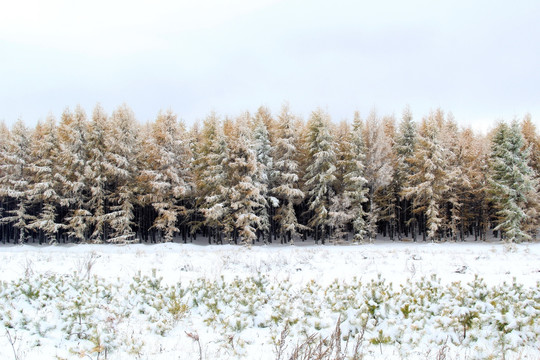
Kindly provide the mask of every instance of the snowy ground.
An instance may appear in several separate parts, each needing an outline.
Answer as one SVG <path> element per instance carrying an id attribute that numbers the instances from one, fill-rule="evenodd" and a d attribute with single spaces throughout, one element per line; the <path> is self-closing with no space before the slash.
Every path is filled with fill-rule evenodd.
<path id="1" fill-rule="evenodd" d="M 276 343 L 287 322 L 291 324 L 291 332 L 282 358 L 309 335 L 316 333 L 324 337 L 332 334 L 338 319 L 344 321 L 340 331 L 358 336 L 358 328 L 367 330 L 361 352 L 364 358 L 407 358 L 430 359 L 443 352 L 447 359 L 501 358 L 504 351 L 507 358 L 539 359 L 540 355 L 540 243 L 523 244 L 508 252 L 501 243 L 398 243 L 384 241 L 369 245 L 325 246 L 302 243 L 292 246 L 255 246 L 250 249 L 238 246 L 208 246 L 188 244 L 124 245 L 0 246 L 0 272 L 2 282 L 0 312 L 0 358 L 9 359 L 68 358 L 111 359 L 198 359 L 231 358 L 278 359 Z M 507 300 L 513 313 L 512 301 L 523 301 L 523 319 L 501 318 L 498 310 Z M 432 300 L 438 305 L 431 307 L 410 298 L 421 297 L 427 288 L 439 287 L 441 299 Z M 429 310 L 431 315 L 413 320 L 401 308 L 410 302 L 419 311 Z M 73 309 L 80 292 L 93 299 L 86 305 L 98 307 L 100 311 Z M 499 293 L 493 288 L 511 294 L 503 299 L 500 295 L 489 295 L 490 302 L 474 292 Z M 479 290 L 466 284 L 474 282 L 476 276 L 482 277 L 484 286 Z M 498 327 L 505 330 L 500 337 L 489 335 Z M 469 313 L 473 314 L 470 325 L 460 321 Z M 400 293 L 399 300 L 383 298 L 388 294 Z M 415 288 L 408 299 L 404 294 L 404 288 Z M 428 285 L 410 285 L 427 280 Z M 32 292 L 27 289 L 42 288 L 47 290 Z M 170 308 L 171 301 L 178 305 L 174 310 Z M 372 316 L 361 317 L 371 310 Z M 428 280 L 435 274 L 439 280 Z M 370 289 L 376 289 L 371 300 Z"/>

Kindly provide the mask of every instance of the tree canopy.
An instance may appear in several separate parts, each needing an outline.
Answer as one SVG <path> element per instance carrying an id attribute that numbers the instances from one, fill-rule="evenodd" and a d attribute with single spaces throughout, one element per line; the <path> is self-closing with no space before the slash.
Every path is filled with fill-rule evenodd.
<path id="1" fill-rule="evenodd" d="M 410 108 L 405 109 L 400 120 L 372 112 L 364 119 L 356 112 L 352 122 L 333 123 L 328 113 L 320 109 L 314 110 L 306 121 L 293 114 L 286 104 L 276 116 L 263 106 L 254 114 L 246 112 L 236 117 L 224 117 L 212 112 L 200 123 L 187 127 L 171 110 L 159 112 L 154 121 L 140 125 L 128 105 L 122 105 L 109 115 L 98 104 L 89 117 L 81 107 L 64 110 L 58 123 L 51 115 L 31 129 L 19 120 L 10 128 L 0 123 L 0 240 L 4 242 L 75 243 L 108 243 L 189 241 L 197 236 L 207 238 L 210 243 L 293 242 L 311 237 L 317 242 L 338 241 L 360 242 L 373 240 L 379 234 L 395 239 L 462 240 L 468 236 L 484 240 L 488 231 L 493 230 L 511 243 L 537 238 L 540 221 L 539 162 L 540 137 L 529 115 L 510 124 L 501 123 L 489 134 L 477 134 L 469 128 L 459 128 L 451 113 L 437 110 L 415 121 Z"/>

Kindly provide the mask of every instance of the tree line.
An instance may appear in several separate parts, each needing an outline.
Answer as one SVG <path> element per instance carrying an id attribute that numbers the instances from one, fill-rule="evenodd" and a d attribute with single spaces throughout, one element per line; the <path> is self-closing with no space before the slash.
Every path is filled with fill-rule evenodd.
<path id="1" fill-rule="evenodd" d="M 374 110 L 364 119 L 356 112 L 352 122 L 333 123 L 328 113 L 320 109 L 314 110 L 306 121 L 292 113 L 286 104 L 277 115 L 262 106 L 253 115 L 247 112 L 233 118 L 211 113 L 201 122 L 188 127 L 170 110 L 160 112 L 154 121 L 140 125 L 129 106 L 122 105 L 109 115 L 97 104 L 90 118 L 81 107 L 65 110 L 58 122 L 51 115 L 30 130 L 20 119 L 10 128 L 0 123 L 0 238 L 3 243 L 109 243 L 191 241 L 197 236 L 205 236 L 209 243 L 286 243 L 313 238 L 316 243 L 370 241 L 379 233 L 392 239 L 429 240 L 463 240 L 470 236 L 485 241 L 488 231 L 494 230 L 510 243 L 529 240 L 537 236 L 540 220 L 539 182 L 540 170 L 540 138 L 530 117 L 510 123 L 500 122 L 488 135 L 478 134 L 467 128 L 460 128 L 451 114 L 438 109 L 415 122 L 408 107 L 397 120 L 395 116 L 379 116 Z"/>

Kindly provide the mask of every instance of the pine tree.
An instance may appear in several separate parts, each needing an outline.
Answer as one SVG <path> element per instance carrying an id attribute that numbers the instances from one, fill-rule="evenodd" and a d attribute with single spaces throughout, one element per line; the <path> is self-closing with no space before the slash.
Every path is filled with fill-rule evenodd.
<path id="1" fill-rule="evenodd" d="M 414 230 L 416 225 L 416 219 L 412 216 L 410 200 L 403 196 L 403 190 L 409 186 L 408 178 L 413 175 L 414 169 L 412 165 L 412 160 L 416 150 L 417 136 L 417 129 L 416 124 L 413 120 L 412 114 L 409 107 L 406 107 L 403 112 L 396 140 L 394 147 L 394 151 L 396 155 L 396 169 L 394 175 L 394 180 L 397 185 L 397 192 L 400 201 L 398 217 L 398 232 L 403 234 L 408 237 L 410 228 L 414 239 L 416 235 Z"/>
<path id="2" fill-rule="evenodd" d="M 352 144 L 350 143 L 351 137 L 349 124 L 343 120 L 338 126 L 334 128 L 333 135 L 336 140 L 336 170 L 335 174 L 336 180 L 333 187 L 335 194 L 330 200 L 329 217 L 329 223 L 332 241 L 335 243 L 341 243 L 347 238 L 348 228 L 353 217 L 351 209 L 351 201 L 348 194 L 345 190 L 345 179 L 352 165 Z"/>
<path id="3" fill-rule="evenodd" d="M 463 212 L 467 194 L 471 185 L 469 174 L 465 169 L 465 164 L 464 151 L 461 141 L 462 137 L 454 118 L 450 112 L 446 120 L 442 125 L 441 132 L 445 136 L 441 136 L 441 142 L 443 146 L 445 155 L 445 168 L 448 180 L 448 190 L 445 203 L 444 216 L 445 227 L 449 230 L 452 240 L 457 240 L 457 236 L 460 232 L 463 240 L 463 228 L 466 220 Z"/>
<path id="4" fill-rule="evenodd" d="M 389 142 L 390 150 L 386 157 L 385 161 L 390 171 L 390 182 L 376 191 L 375 196 L 375 200 L 380 210 L 378 217 L 379 229 L 383 232 L 383 236 L 389 236 L 392 241 L 397 232 L 397 224 L 399 204 L 399 198 L 400 188 L 396 174 L 398 162 L 397 155 L 394 150 L 396 138 L 395 121 L 394 116 L 387 116 L 382 119 L 382 125 L 385 137 Z"/>
<path id="5" fill-rule="evenodd" d="M 138 206 L 136 213 L 139 231 L 140 240 L 149 241 L 153 243 L 157 242 L 156 236 L 157 232 L 153 225 L 156 217 L 156 213 L 152 203 L 154 200 L 153 187 L 155 160 L 157 155 L 152 134 L 153 130 L 153 122 L 146 122 L 139 127 L 140 141 L 140 150 L 137 154 L 136 161 L 138 170 L 138 174 L 135 179 L 135 185 L 137 190 L 136 195 L 136 202 Z"/>
<path id="6" fill-rule="evenodd" d="M 353 222 L 352 222 L 354 233 L 354 240 L 358 242 L 363 242 L 367 234 L 367 225 L 366 221 L 367 215 L 363 205 L 369 200 L 367 196 L 369 191 L 366 178 L 364 177 L 365 165 L 365 145 L 363 135 L 363 123 L 360 117 L 359 113 L 355 113 L 352 131 L 346 141 L 348 143 L 350 154 L 344 166 L 346 170 L 343 182 L 344 193 L 351 203 L 350 210 Z"/>
<path id="7" fill-rule="evenodd" d="M 230 147 L 228 169 L 227 167 L 230 186 L 227 196 L 230 206 L 231 211 L 228 218 L 225 222 L 233 224 L 233 230 L 237 231 L 243 244 L 248 245 L 252 244 L 257 238 L 256 229 L 264 229 L 263 218 L 260 216 L 261 212 L 268 204 L 263 194 L 267 191 L 265 185 L 258 181 L 263 170 L 261 163 L 257 161 L 257 156 L 248 125 L 249 117 L 247 113 L 244 117 L 239 119 L 238 124 L 237 133 L 234 137 Z M 236 241 L 236 236 L 232 236 Z"/>
<path id="8" fill-rule="evenodd" d="M 110 129 L 106 138 L 106 142 L 108 162 L 107 171 L 108 181 L 112 185 L 109 197 L 109 207 L 108 222 L 112 231 L 107 242 L 118 243 L 124 243 L 133 241 L 135 236 L 134 227 L 134 209 L 138 192 L 136 180 L 138 173 L 138 164 L 137 160 L 140 150 L 140 146 L 138 129 L 133 112 L 127 105 L 121 105 L 112 115 L 110 121 Z"/>
<path id="9" fill-rule="evenodd" d="M 260 226 L 257 230 L 262 233 L 264 243 L 271 242 L 271 218 L 275 208 L 280 204 L 275 197 L 269 195 L 269 190 L 271 186 L 274 161 L 272 156 L 273 150 L 268 131 L 263 115 L 269 115 L 265 112 L 262 112 L 260 108 L 254 119 L 253 130 L 253 145 L 256 155 L 257 165 L 257 172 L 254 176 L 255 185 L 259 188 L 261 195 L 265 200 L 267 206 L 261 207 L 257 215 L 261 218 L 261 222 Z"/>
<path id="10" fill-rule="evenodd" d="M 229 145 L 227 139 L 224 134 L 220 121 L 215 113 L 211 113 L 204 121 L 201 136 L 201 142 L 197 148 L 194 170 L 197 195 L 197 207 L 204 217 L 203 224 L 208 228 L 209 242 L 211 242 L 213 236 L 216 242 L 222 242 L 222 237 L 224 229 L 224 221 L 230 211 L 230 207 L 226 200 L 226 193 L 229 187 L 227 175 L 227 166 L 229 158 Z M 201 227 L 200 223 L 196 228 Z"/>
<path id="11" fill-rule="evenodd" d="M 87 158 L 86 148 L 87 128 L 87 121 L 85 111 L 78 105 L 73 114 L 67 109 L 63 112 L 58 129 L 59 153 L 59 171 L 54 175 L 60 183 L 59 196 L 60 194 L 60 204 L 63 208 L 63 212 L 67 213 L 64 219 L 64 225 L 67 231 L 68 236 L 79 242 L 84 242 L 88 237 L 90 218 L 91 214 L 86 207 L 88 190 L 84 174 Z"/>
<path id="12" fill-rule="evenodd" d="M 497 219 L 498 225 L 494 228 L 503 232 L 505 240 L 510 243 L 519 242 L 530 239 L 530 235 L 525 232 L 523 226 L 527 216 L 525 212 L 529 194 L 534 191 L 533 171 L 528 164 L 529 150 L 523 151 L 524 141 L 518 123 L 514 121 L 510 127 L 503 122 L 497 127 L 492 142 L 490 161 L 490 177 L 489 181 L 491 188 L 492 200 L 497 209 Z"/>
<path id="13" fill-rule="evenodd" d="M 9 178 L 6 173 L 6 169 L 5 166 L 7 163 L 8 147 L 8 143 L 11 136 L 9 129 L 3 121 L 0 121 L 0 218 L 1 220 L 9 209 L 9 205 L 10 201 L 7 195 L 4 191 L 7 185 L 7 181 Z M 10 227 L 11 226 L 0 220 L 0 236 L 4 245 L 9 236 Z"/>
<path id="14" fill-rule="evenodd" d="M 366 150 L 364 176 L 368 182 L 367 184 L 369 189 L 368 195 L 369 211 L 367 222 L 368 226 L 368 235 L 370 239 L 375 239 L 376 233 L 377 223 L 381 214 L 380 202 L 377 201 L 378 192 L 391 183 L 393 170 L 391 161 L 392 149 L 392 143 L 390 138 L 385 133 L 384 125 L 379 119 L 373 110 L 367 120 L 364 129 L 364 139 Z"/>
<path id="15" fill-rule="evenodd" d="M 294 245 L 294 239 L 301 227 L 298 221 L 294 207 L 294 205 L 299 203 L 304 197 L 304 193 L 299 189 L 299 166 L 297 158 L 297 153 L 298 149 L 296 144 L 298 139 L 293 122 L 294 118 L 291 114 L 288 106 L 284 105 L 279 116 L 279 126 L 277 132 L 273 153 L 274 163 L 272 177 L 274 185 L 271 192 L 279 202 L 279 206 L 276 212 L 275 219 L 277 221 L 281 238 L 281 243 L 288 242 Z"/>
<path id="16" fill-rule="evenodd" d="M 5 207 L 1 221 L 2 223 L 11 224 L 17 231 L 16 241 L 21 244 L 27 241 L 29 234 L 30 224 L 34 218 L 29 211 L 31 194 L 29 188 L 29 180 L 31 176 L 30 139 L 30 131 L 25 126 L 20 118 L 13 126 L 7 140 L 5 153 L 2 154 L 2 161 L 0 165 L 1 174 L 0 183 L 0 195 L 8 200 L 4 200 Z"/>
<path id="17" fill-rule="evenodd" d="M 335 145 L 334 140 L 330 132 L 330 121 L 329 117 L 326 113 L 319 109 L 311 114 L 308 124 L 308 131 L 306 141 L 309 153 L 309 159 L 310 163 L 306 170 L 305 179 L 305 184 L 307 189 L 308 203 L 308 209 L 312 214 L 308 224 L 315 231 L 315 240 L 317 244 L 320 238 L 323 244 L 328 233 L 330 200 L 334 194 L 333 185 L 335 181 L 336 163 Z"/>
<path id="18" fill-rule="evenodd" d="M 525 211 L 527 216 L 527 218 L 524 225 L 527 232 L 533 238 L 537 238 L 540 225 L 540 135 L 537 134 L 535 125 L 533 123 L 530 114 L 527 114 L 520 125 L 524 140 L 524 150 L 529 151 L 529 165 L 533 172 L 534 184 L 536 188 L 530 194 Z"/>
<path id="19" fill-rule="evenodd" d="M 475 133 L 469 128 L 460 132 L 459 137 L 459 150 L 456 154 L 463 177 L 466 181 L 461 182 L 456 178 L 455 187 L 459 194 L 460 202 L 461 236 L 470 229 L 474 230 L 475 239 L 481 238 L 485 240 L 489 224 L 488 218 L 489 198 L 487 191 L 487 152 L 484 145 L 486 140 L 474 134 Z"/>
<path id="20" fill-rule="evenodd" d="M 143 177 L 146 181 L 150 192 L 146 198 L 154 209 L 157 214 L 152 227 L 161 232 L 165 242 L 171 242 L 174 236 L 179 230 L 177 226 L 182 215 L 187 221 L 187 209 L 181 202 L 190 192 L 192 187 L 190 177 L 188 160 L 189 156 L 189 147 L 185 137 L 185 130 L 182 125 L 178 123 L 176 115 L 170 110 L 164 113 L 160 112 L 156 120 L 152 125 L 150 137 L 146 143 L 147 159 L 146 169 L 141 172 Z"/>
<path id="21" fill-rule="evenodd" d="M 57 237 L 63 225 L 59 220 L 58 207 L 60 203 L 59 189 L 60 185 L 55 175 L 60 171 L 58 164 L 59 146 L 55 121 L 54 117 L 49 116 L 44 124 L 38 123 L 32 137 L 31 150 L 31 155 L 33 162 L 31 169 L 31 202 L 38 207 L 38 212 L 35 218 L 30 225 L 32 229 L 43 233 L 51 245 L 57 243 Z"/>
<path id="22" fill-rule="evenodd" d="M 353 218 L 353 214 L 350 212 L 351 200 L 345 193 L 340 193 L 333 196 L 330 200 L 328 225 L 332 230 L 330 238 L 334 244 L 343 244 L 347 239 L 347 233 L 348 235 L 347 227 Z"/>
<path id="23" fill-rule="evenodd" d="M 134 240 L 136 230 L 142 239 L 171 241 L 180 233 L 186 242 L 189 229 L 193 236 L 201 232 L 217 243 L 225 238 L 249 244 L 263 237 L 265 242 L 279 235 L 282 242 L 293 243 L 300 233 L 305 238 L 311 230 L 315 241 L 344 240 L 353 229 L 355 242 L 374 238 L 378 232 L 416 237 L 417 232 L 434 240 L 464 238 L 474 233 L 475 239 L 484 239 L 492 223 L 508 242 L 518 242 L 537 236 L 540 219 L 540 139 L 530 115 L 511 125 L 501 124 L 489 137 L 476 135 L 471 129 L 459 129 L 451 114 L 445 117 L 441 110 L 433 111 L 417 128 L 407 107 L 397 131 L 393 116 L 379 117 L 372 111 L 365 124 L 356 113 L 352 126 L 345 122 L 334 126 L 325 112 L 318 110 L 312 113 L 307 123 L 291 115 L 286 105 L 275 119 L 267 108 L 260 107 L 252 118 L 249 113 L 222 121 L 214 114 L 209 115 L 200 129 L 196 123 L 188 132 L 172 112 L 160 113 L 155 121 L 142 126 L 137 125 L 132 111 L 123 104 L 109 118 L 98 105 L 88 122 L 81 106 L 71 112 L 65 109 L 57 127 L 52 116 L 28 130 L 20 120 L 10 129 L 0 122 L 0 236 L 2 241 L 56 241 L 125 243 Z"/>
<path id="24" fill-rule="evenodd" d="M 473 193 L 477 200 L 477 206 L 479 210 L 477 224 L 480 238 L 485 241 L 487 240 L 487 232 L 491 226 L 490 219 L 490 214 L 492 210 L 492 206 L 489 194 L 489 161 L 490 147 L 486 137 L 483 137 L 484 142 L 477 143 L 479 150 L 477 153 L 481 155 L 477 157 L 478 164 L 477 164 L 479 171 L 474 179 L 476 185 L 474 188 Z"/>
<path id="25" fill-rule="evenodd" d="M 102 107 L 98 104 L 94 109 L 91 122 L 88 125 L 86 144 L 87 148 L 87 161 L 85 165 L 84 174 L 85 182 L 89 190 L 89 197 L 86 206 L 91 215 L 89 219 L 92 227 L 92 231 L 89 240 L 93 243 L 101 243 L 107 240 L 108 206 L 109 191 L 108 186 L 107 169 L 111 168 L 108 157 L 107 139 L 109 130 L 108 117 L 105 113 Z"/>
<path id="26" fill-rule="evenodd" d="M 525 148 L 529 148 L 529 161 L 528 165 L 533 169 L 535 178 L 540 178 L 540 134 L 538 134 L 535 124 L 533 123 L 531 115 L 527 114 L 524 118 L 521 123 L 521 130 L 525 144 Z"/>
<path id="27" fill-rule="evenodd" d="M 439 112 L 423 120 L 419 139 L 416 152 L 411 161 L 414 171 L 408 178 L 409 186 L 404 189 L 403 193 L 408 199 L 412 199 L 413 209 L 413 213 L 418 214 L 426 218 L 423 234 L 428 236 L 431 240 L 440 239 L 444 221 L 443 204 L 450 188 L 448 184 L 448 174 L 446 170 L 445 165 L 447 158 L 446 150 L 441 143 L 439 131 L 442 123 L 441 118 L 441 113 Z"/>

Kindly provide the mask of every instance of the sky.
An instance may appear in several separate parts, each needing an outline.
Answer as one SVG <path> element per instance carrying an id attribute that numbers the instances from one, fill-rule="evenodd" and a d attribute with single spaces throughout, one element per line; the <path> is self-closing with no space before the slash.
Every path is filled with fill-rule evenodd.
<path id="1" fill-rule="evenodd" d="M 380 115 L 395 115 L 398 120 L 408 104 L 416 121 L 438 108 L 451 113 L 462 126 L 485 132 L 500 120 L 520 119 L 529 112 L 535 125 L 540 128 L 540 1 L 459 0 L 449 1 L 412 1 L 226 0 L 171 1 L 49 0 L 0 1 L 0 119 L 9 125 L 20 119 L 30 126 L 52 114 L 58 119 L 64 108 L 82 105 L 89 114 L 98 102 L 110 113 L 120 104 L 127 103 L 141 122 L 152 121 L 160 110 L 171 109 L 188 124 L 201 120 L 212 111 L 232 116 L 266 106 L 276 114 L 287 101 L 293 112 L 306 118 L 317 108 L 326 109 L 335 122 L 352 118 L 355 111 L 366 117 L 373 109 Z"/>

